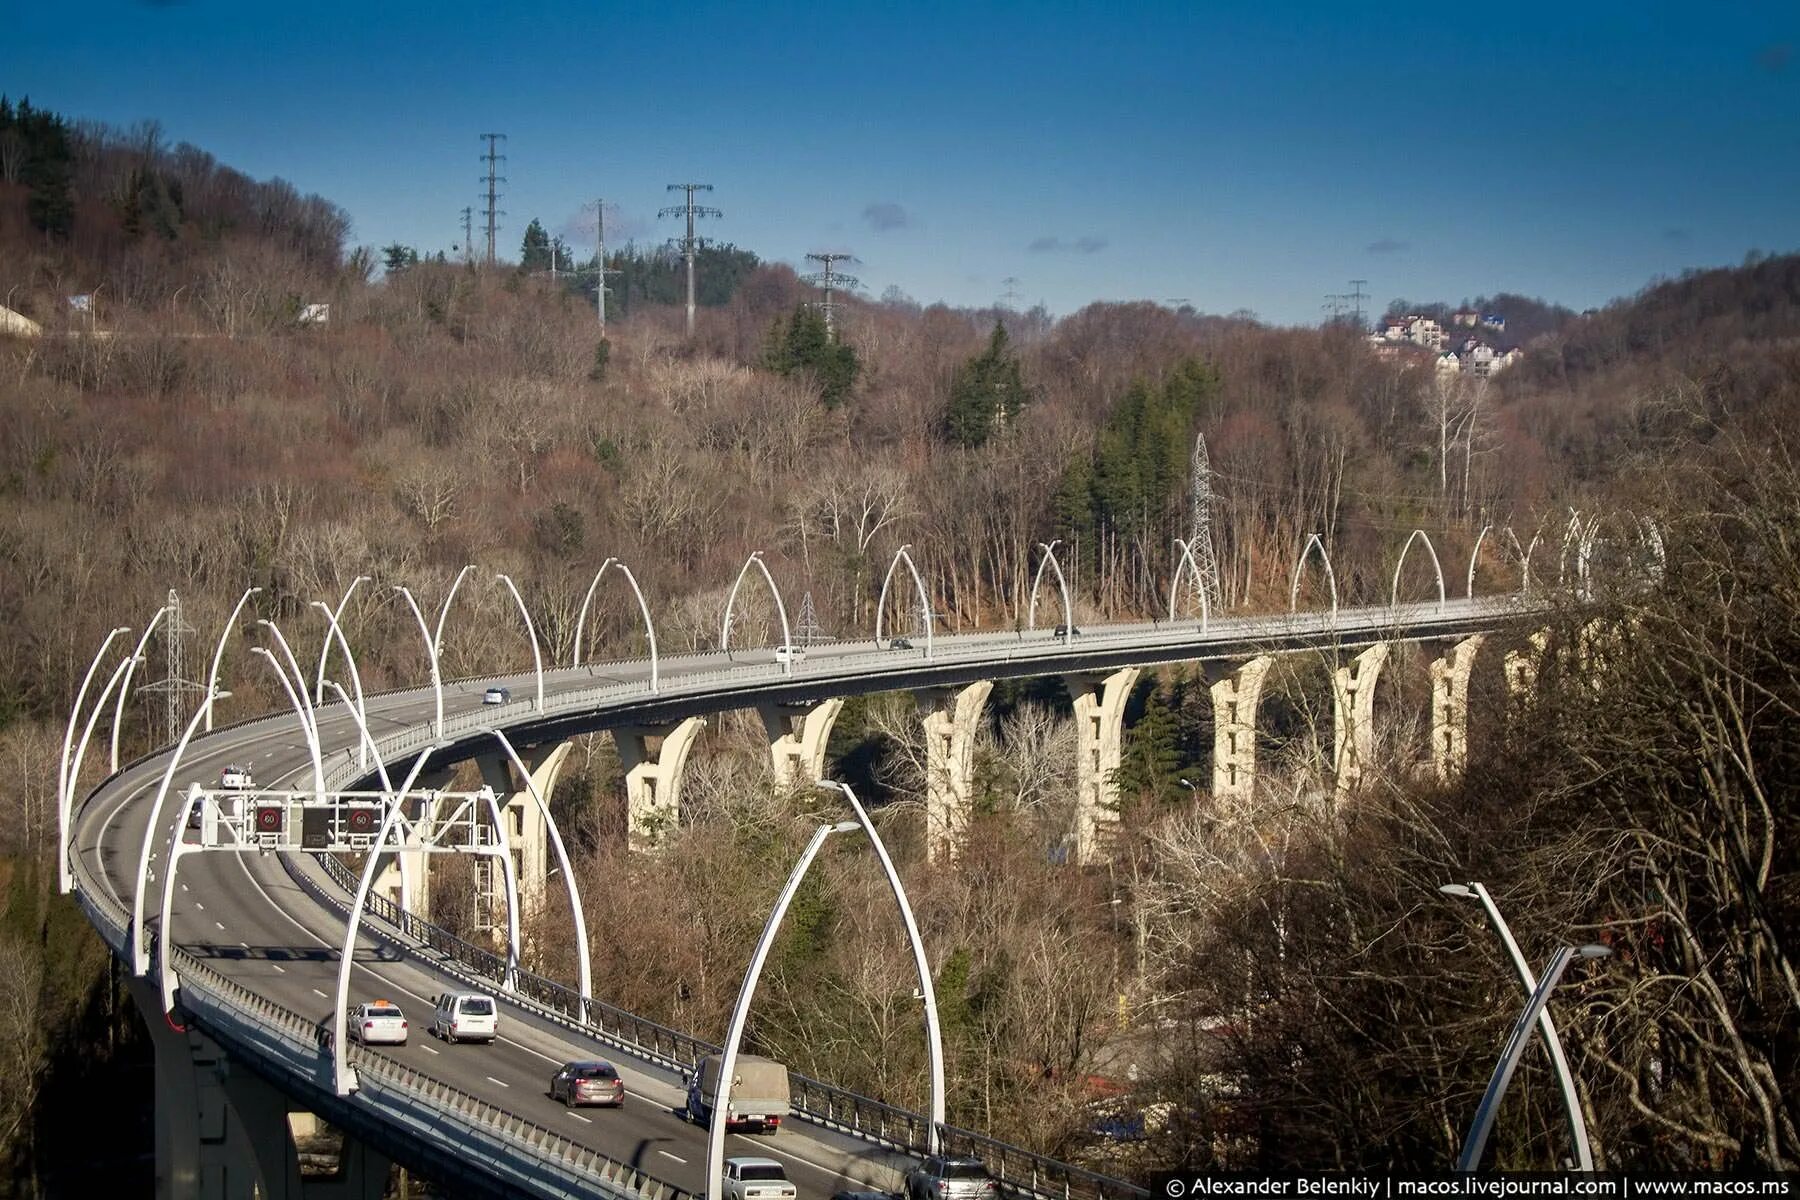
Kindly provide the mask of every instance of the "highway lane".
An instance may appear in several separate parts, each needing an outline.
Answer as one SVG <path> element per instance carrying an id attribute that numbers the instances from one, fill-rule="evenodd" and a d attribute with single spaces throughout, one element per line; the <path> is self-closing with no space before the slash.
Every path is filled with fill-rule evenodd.
<path id="1" fill-rule="evenodd" d="M 461 984 L 412 959 L 394 959 L 386 944 L 363 939 L 352 975 L 351 1003 L 384 996 L 400 1003 L 416 1031 L 408 1046 L 381 1050 L 398 1060 L 691 1192 L 704 1188 L 704 1131 L 672 1114 L 682 1094 L 674 1074 L 561 1030 L 537 1028 L 502 1006 L 502 1039 L 493 1046 L 447 1045 L 424 1034 L 435 994 Z M 171 917 L 177 943 L 235 981 L 300 1014 L 322 1021 L 329 1016 L 342 937 L 342 919 L 300 890 L 273 855 L 207 852 L 183 857 Z M 164 847 L 180 812 L 175 800 L 190 781 L 213 785 L 227 763 L 253 765 L 259 787 L 300 787 L 310 775 L 310 751 L 292 723 L 274 738 L 262 727 L 227 731 L 193 742 L 174 781 L 154 846 Z M 769 1153 L 785 1161 L 806 1195 L 826 1196 L 841 1186 L 890 1185 L 899 1160 L 860 1141 L 795 1123 L 772 1137 L 731 1136 L 728 1153 Z M 160 756 L 114 779 L 106 797 L 83 810 L 76 844 L 101 862 L 106 889 L 127 909 L 143 830 L 136 808 L 147 810 L 167 762 Z M 548 1078 L 563 1061 L 604 1056 L 619 1065 L 631 1095 L 622 1110 L 569 1110 L 547 1098 Z M 432 719 L 433 702 L 416 694 L 379 701 L 371 711 L 395 726 Z M 340 707 L 320 713 L 321 739 L 331 746 L 334 735 L 351 736 L 355 727 Z M 146 917 L 154 924 L 165 853 L 155 850 Z M 480 707 L 480 685 L 446 696 L 447 712 Z"/>
<path id="2" fill-rule="evenodd" d="M 503 1007 L 506 1039 L 492 1047 L 447 1047 L 418 1038 L 395 1057 L 483 1099 L 537 1121 L 678 1186 L 699 1190 L 704 1135 L 666 1112 L 679 1093 L 673 1077 L 554 1027 L 536 1029 Z M 215 968 L 296 1012 L 324 1018 L 334 990 L 341 917 L 302 892 L 272 856 L 211 853 L 185 857 L 172 920 L 178 944 L 209 957 Z M 676 657 L 660 663 L 665 697 L 702 676 L 713 708 L 741 707 L 761 688 L 824 694 L 873 686 L 902 686 L 906 677 L 928 668 L 920 640 L 912 651 L 874 652 L 869 642 L 816 646 L 792 677 L 774 673 L 771 651 Z M 993 676 L 1046 673 L 1040 659 L 1080 652 L 1104 661 L 1114 640 L 1127 639 L 1121 650 L 1175 660 L 1238 652 L 1259 626 L 1254 620 L 1220 621 L 1204 639 L 1190 623 L 1091 630 L 1070 649 L 1047 633 L 988 632 L 937 639 L 939 659 L 979 655 L 966 669 Z M 310 778 L 310 755 L 295 717 L 285 713 L 275 719 L 196 738 L 183 760 L 154 840 L 153 868 L 160 877 L 164 849 L 188 782 L 213 785 L 228 761 L 251 765 L 262 788 Z M 79 812 L 74 842 L 109 892 L 128 910 L 149 804 L 166 762 L 167 751 L 105 783 Z M 797 1123 L 773 1139 L 736 1140 L 735 1147 L 796 1157 L 790 1163 L 804 1193 L 823 1195 L 844 1184 L 839 1171 L 848 1166 L 856 1183 L 886 1182 L 880 1167 L 898 1161 L 858 1140 Z M 429 998 L 455 983 L 418 958 L 390 959 L 371 941 L 359 950 L 351 1001 L 384 995 L 401 1002 L 418 1030 L 429 1021 Z M 542 1095 L 552 1068 L 567 1059 L 597 1055 L 619 1061 L 635 1099 L 622 1111 L 567 1113 Z M 369 719 L 373 736 L 430 723 L 436 709 L 429 689 L 369 698 Z M 556 671 L 544 680 L 553 717 L 557 697 L 610 682 L 647 684 L 648 662 L 632 662 Z M 446 717 L 482 710 L 481 693 L 490 681 L 512 688 L 511 720 L 536 687 L 533 675 L 445 685 Z M 355 745 L 358 736 L 344 706 L 333 702 L 317 712 L 327 755 Z M 1346 612 L 1342 627 L 1368 633 L 1397 615 L 1382 609 L 1374 614 Z M 154 881 L 145 908 L 153 923 L 158 895 Z M 763 666 L 718 681 L 722 668 Z M 410 754 L 389 765 L 397 779 L 411 761 Z M 1470 622 L 1492 619 L 1469 605 Z M 609 723 L 600 713 L 591 727 Z"/>

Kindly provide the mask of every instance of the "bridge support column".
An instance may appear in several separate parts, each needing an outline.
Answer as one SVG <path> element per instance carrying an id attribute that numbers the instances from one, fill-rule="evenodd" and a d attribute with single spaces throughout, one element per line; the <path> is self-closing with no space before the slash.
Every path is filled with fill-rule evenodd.
<path id="1" fill-rule="evenodd" d="M 419 850 L 403 851 L 393 853 L 372 883 L 372 890 L 387 897 L 405 911 L 425 920 L 430 919 L 430 856 Z M 417 791 L 448 788 L 454 779 L 454 767 L 424 771 L 416 781 L 408 812 L 416 813 L 424 802 L 417 798 Z"/>
<path id="2" fill-rule="evenodd" d="M 926 849 L 928 862 L 953 862 L 959 858 L 968 835 L 973 793 L 973 752 L 982 714 L 993 687 L 992 681 L 980 681 L 960 689 L 936 689 L 914 693 L 924 711 L 923 722 L 926 739 Z"/>
<path id="3" fill-rule="evenodd" d="M 652 849 L 679 826 L 681 784 L 687 758 L 697 736 L 707 723 L 702 717 L 690 717 L 676 724 L 615 729 L 612 733 L 624 771 L 628 813 L 628 836 L 631 849 Z"/>
<path id="4" fill-rule="evenodd" d="M 1349 665 L 1337 668 L 1334 673 L 1334 760 L 1335 790 L 1341 795 L 1359 789 L 1367 765 L 1372 759 L 1374 747 L 1373 707 L 1377 681 L 1391 649 L 1388 643 L 1378 642 L 1358 654 Z"/>
<path id="5" fill-rule="evenodd" d="M 1257 715 L 1262 687 L 1275 658 L 1262 655 L 1252 659 L 1231 675 L 1214 682 L 1210 688 L 1214 714 L 1213 795 L 1216 800 L 1248 800 L 1255 794 Z"/>
<path id="6" fill-rule="evenodd" d="M 1531 634 L 1525 647 L 1508 651 L 1503 658 L 1503 671 L 1508 695 L 1515 711 L 1521 711 L 1526 708 L 1534 691 L 1550 638 L 1550 630 L 1543 629 Z"/>
<path id="7" fill-rule="evenodd" d="M 1074 699 L 1077 734 L 1077 801 L 1074 862 L 1087 863 L 1101 859 L 1118 821 L 1119 796 L 1116 774 L 1121 761 L 1124 708 L 1142 670 L 1130 666 L 1102 677 L 1071 677 L 1066 680 Z"/>
<path id="8" fill-rule="evenodd" d="M 498 793 L 507 837 L 516 858 L 521 902 L 527 912 L 535 910 L 542 902 L 548 874 L 548 826 L 530 794 L 526 780 L 515 780 L 511 762 L 502 754 L 485 753 L 476 758 L 484 782 Z M 571 742 L 565 741 L 518 748 L 518 754 L 531 774 L 531 782 L 548 804 L 557 778 L 570 752 Z M 498 894 L 490 899 L 503 905 L 504 897 Z"/>
<path id="9" fill-rule="evenodd" d="M 1475 634 L 1456 643 L 1449 653 L 1431 662 L 1432 700 L 1431 748 L 1433 768 L 1439 781 L 1447 783 L 1462 776 L 1467 764 L 1468 695 L 1474 660 L 1486 634 Z"/>
<path id="10" fill-rule="evenodd" d="M 229 1059 L 222 1047 L 197 1029 L 178 1031 L 164 1019 L 160 989 L 150 981 L 132 978 L 127 981 L 151 1039 L 156 1070 L 156 1196 L 161 1200 L 196 1198 L 224 1200 L 255 1194 L 275 1200 L 310 1200 L 315 1197 L 348 1200 L 380 1200 L 390 1174 L 388 1160 L 346 1136 L 341 1171 L 333 1180 L 302 1179 L 290 1121 L 291 1103 L 283 1093 Z"/>
<path id="11" fill-rule="evenodd" d="M 777 784 L 789 786 L 808 786 L 824 777 L 826 747 L 830 733 L 844 702 L 842 698 L 831 698 L 812 705 L 761 705 L 758 709 L 769 735 L 772 761 Z"/>

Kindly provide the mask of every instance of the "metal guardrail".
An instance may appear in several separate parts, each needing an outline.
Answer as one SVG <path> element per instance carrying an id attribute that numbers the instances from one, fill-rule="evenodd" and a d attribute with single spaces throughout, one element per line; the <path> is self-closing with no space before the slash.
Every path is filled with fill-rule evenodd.
<path id="1" fill-rule="evenodd" d="M 580 1034 L 597 1037 L 659 1064 L 687 1069 L 721 1047 L 590 998 L 584 1022 L 580 994 L 573 988 L 522 970 L 514 974 L 514 991 L 503 988 L 506 959 L 402 910 L 387 897 L 369 893 L 367 911 L 406 939 L 425 946 L 469 970 L 471 981 Z M 940 1128 L 941 1152 L 982 1159 L 996 1179 L 1009 1189 L 1071 1200 L 1102 1200 L 1149 1196 L 1143 1189 L 968 1130 L 946 1125 Z M 790 1071 L 791 1109 L 812 1121 L 920 1156 L 928 1152 L 929 1117 Z M 353 892 L 361 880 L 331 854 L 312 856 L 336 885 Z M 341 898 L 327 895 L 290 863 L 290 872 L 307 892 L 344 912 L 349 906 Z"/>

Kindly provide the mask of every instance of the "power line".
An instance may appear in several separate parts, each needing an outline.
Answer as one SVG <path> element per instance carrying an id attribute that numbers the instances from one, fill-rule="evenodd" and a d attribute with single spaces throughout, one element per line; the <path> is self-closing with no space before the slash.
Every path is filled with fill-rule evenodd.
<path id="1" fill-rule="evenodd" d="M 507 178 L 496 173 L 497 163 L 505 161 L 505 156 L 497 153 L 497 144 L 508 136 L 501 133 L 482 133 L 481 137 L 487 141 L 487 152 L 482 156 L 487 165 L 487 173 L 481 178 L 486 185 L 486 266 L 493 267 L 496 261 L 496 239 L 498 228 L 497 218 L 504 213 L 496 208 L 499 194 L 496 186 Z"/>
<path id="2" fill-rule="evenodd" d="M 713 191 L 713 185 L 702 183 L 678 183 L 667 185 L 667 191 L 683 191 L 686 195 L 684 204 L 664 208 L 659 211 L 659 217 L 684 216 L 686 220 L 686 235 L 679 239 L 670 239 L 682 252 L 686 266 L 686 333 L 691 339 L 695 326 L 695 261 L 697 249 L 709 243 L 708 239 L 697 237 L 695 231 L 696 217 L 723 217 L 722 211 L 716 208 L 694 204 L 694 194 L 698 191 Z"/>
<path id="3" fill-rule="evenodd" d="M 834 270 L 834 264 L 838 262 L 857 263 L 857 259 L 849 253 L 827 252 L 811 252 L 806 255 L 806 259 L 822 263 L 822 271 L 803 276 L 803 281 L 821 288 L 823 292 L 823 299 L 818 306 L 823 315 L 828 334 L 835 334 L 835 308 L 834 293 L 837 288 L 845 287 L 852 288 L 859 286 L 860 282 L 857 278 Z"/>

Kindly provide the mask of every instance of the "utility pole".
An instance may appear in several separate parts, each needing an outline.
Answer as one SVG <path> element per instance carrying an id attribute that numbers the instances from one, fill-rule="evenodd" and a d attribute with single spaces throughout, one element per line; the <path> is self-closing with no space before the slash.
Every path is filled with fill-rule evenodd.
<path id="1" fill-rule="evenodd" d="M 695 236 L 695 220 L 699 217 L 722 217 L 722 211 L 716 208 L 694 204 L 694 194 L 698 191 L 713 191 L 713 185 L 701 183 L 678 183 L 667 185 L 668 191 L 681 191 L 685 193 L 685 204 L 660 209 L 659 217 L 684 216 L 686 221 L 686 233 L 684 238 L 669 240 L 681 249 L 686 263 L 686 333 L 691 339 L 695 326 L 695 258 L 697 249 L 707 244 L 707 239 Z"/>
<path id="2" fill-rule="evenodd" d="M 599 328 L 603 340 L 606 332 L 606 308 L 605 299 L 609 290 L 606 283 L 606 276 L 620 274 L 620 270 L 607 268 L 605 262 L 606 253 L 604 231 L 604 200 L 598 197 L 594 203 L 596 215 L 596 304 Z"/>
<path id="3" fill-rule="evenodd" d="M 503 133 L 485 133 L 480 136 L 487 141 L 487 150 L 483 158 L 487 165 L 487 173 L 481 178 L 486 185 L 486 265 L 491 268 L 496 263 L 496 237 L 498 229 L 497 218 L 504 213 L 497 209 L 498 192 L 497 184 L 507 181 L 505 177 L 497 174 L 497 164 L 506 160 L 505 156 L 497 153 L 497 142 L 507 139 Z"/>
<path id="4" fill-rule="evenodd" d="M 465 206 L 462 210 L 463 236 L 462 246 L 465 263 L 473 263 L 473 210 L 471 206 Z"/>
<path id="5" fill-rule="evenodd" d="M 819 305 L 824 318 L 828 334 L 835 334 L 835 311 L 834 290 L 840 287 L 857 287 L 860 282 L 857 278 L 835 271 L 834 264 L 841 262 L 854 263 L 858 261 L 850 253 L 828 252 L 812 252 L 805 255 L 808 260 L 819 262 L 822 266 L 821 271 L 804 276 L 802 281 L 822 288 L 823 298 Z"/>

